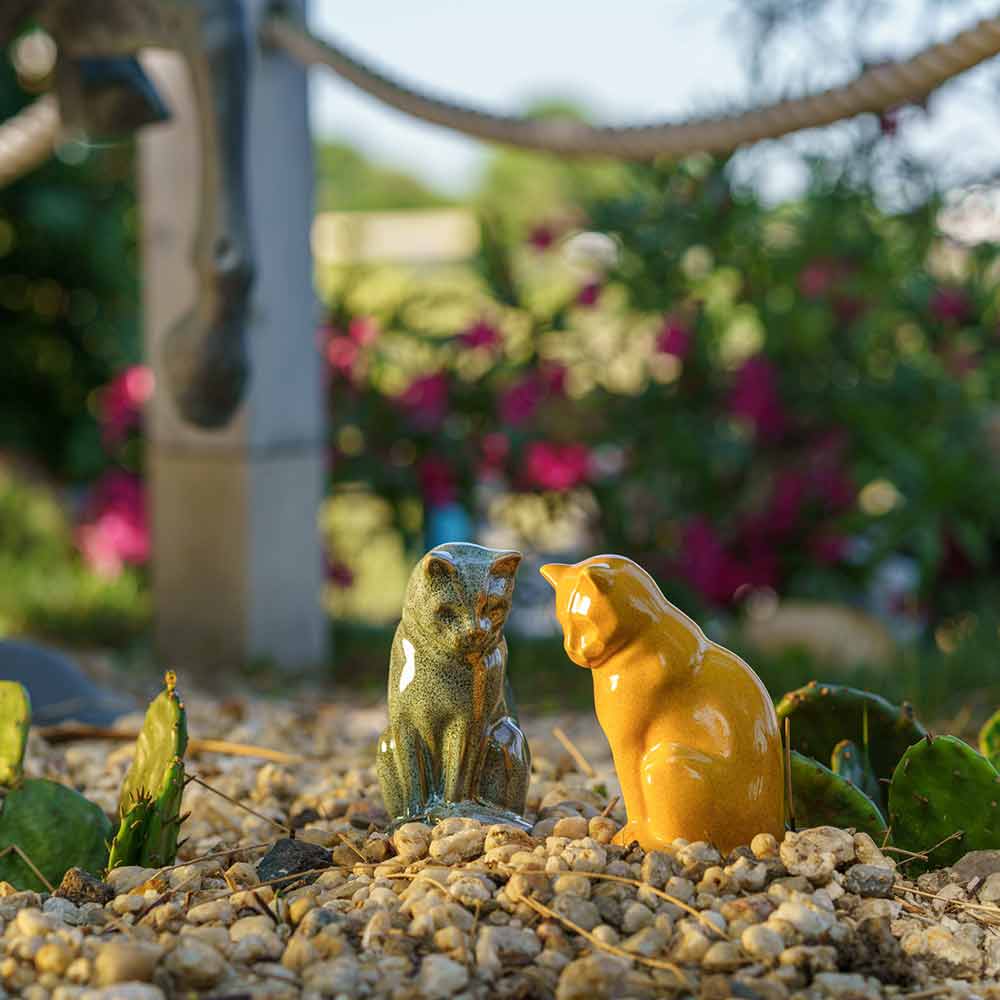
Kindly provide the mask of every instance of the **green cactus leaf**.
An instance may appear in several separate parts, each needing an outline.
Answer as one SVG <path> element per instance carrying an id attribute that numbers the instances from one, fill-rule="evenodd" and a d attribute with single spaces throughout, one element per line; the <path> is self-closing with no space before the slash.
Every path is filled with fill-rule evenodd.
<path id="1" fill-rule="evenodd" d="M 897 766 L 889 789 L 889 812 L 894 844 L 904 850 L 927 854 L 928 862 L 916 860 L 908 867 L 913 871 L 941 868 L 952 864 L 969 851 L 1000 849 L 1000 774 L 988 760 L 963 741 L 953 736 L 926 737 L 908 749 Z"/>
<path id="2" fill-rule="evenodd" d="M 102 810 L 70 787 L 45 779 L 26 779 L 18 787 L 6 792 L 0 817 L 0 850 L 15 844 L 27 855 L 52 886 L 57 886 L 68 868 L 79 867 L 93 874 L 103 873 L 107 859 L 107 844 L 112 832 L 112 825 Z M 20 889 L 47 890 L 45 885 L 18 854 L 12 850 L 0 858 L 0 878 Z"/>
<path id="3" fill-rule="evenodd" d="M 174 675 L 168 672 L 165 690 L 151 703 L 136 745 L 136 754 L 123 786 L 119 806 L 119 827 L 111 848 L 109 868 L 125 865 L 156 867 L 172 864 L 175 859 L 180 823 L 180 808 L 185 780 L 183 757 L 187 746 L 187 730 L 184 706 L 175 689 Z"/>
<path id="4" fill-rule="evenodd" d="M 995 766 L 1000 765 L 1000 708 L 984 724 L 979 733 L 978 742 L 980 752 Z"/>
<path id="5" fill-rule="evenodd" d="M 791 768 L 792 801 L 796 825 L 800 828 L 824 825 L 851 827 L 860 832 L 865 832 L 878 839 L 884 836 L 886 825 L 878 806 L 854 784 L 837 775 L 818 761 L 792 750 L 790 754 Z"/>
<path id="6" fill-rule="evenodd" d="M 831 760 L 835 746 L 845 739 L 867 748 L 871 769 L 877 779 L 890 779 L 899 760 L 910 746 L 925 735 L 926 731 L 914 716 L 912 707 L 905 703 L 901 706 L 894 705 L 878 695 L 844 686 L 814 682 L 785 695 L 775 707 L 779 720 L 790 719 L 791 748 L 820 761 Z M 884 795 L 875 801 L 884 802 Z"/>
<path id="7" fill-rule="evenodd" d="M 20 783 L 22 776 L 22 766 L 26 743 L 31 720 L 31 705 L 27 690 L 17 681 L 0 681 L 0 787 L 9 788 Z"/>
<path id="8" fill-rule="evenodd" d="M 875 802 L 882 802 L 883 792 L 877 777 L 874 773 L 863 749 L 850 740 L 843 740 L 835 746 L 831 756 L 831 769 L 833 773 L 852 783 Z"/>

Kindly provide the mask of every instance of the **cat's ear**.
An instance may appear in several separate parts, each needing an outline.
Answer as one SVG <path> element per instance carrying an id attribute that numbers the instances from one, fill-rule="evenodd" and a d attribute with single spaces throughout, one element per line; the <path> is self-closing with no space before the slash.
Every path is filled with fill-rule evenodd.
<path id="1" fill-rule="evenodd" d="M 590 565 L 585 571 L 585 575 L 599 593 L 606 594 L 610 592 L 613 586 L 614 580 L 614 576 L 613 572 L 609 567 L 600 565 Z"/>
<path id="2" fill-rule="evenodd" d="M 501 554 L 494 559 L 490 568 L 490 573 L 495 576 L 513 579 L 514 576 L 523 558 L 521 553 L 516 551 L 509 551 Z"/>
<path id="3" fill-rule="evenodd" d="M 442 550 L 432 550 L 423 558 L 423 568 L 426 576 L 433 579 L 439 579 L 456 575 L 457 567 L 451 554 Z"/>
<path id="4" fill-rule="evenodd" d="M 539 572 L 548 583 L 555 589 L 568 571 L 574 568 L 569 564 L 552 563 L 541 566 Z"/>

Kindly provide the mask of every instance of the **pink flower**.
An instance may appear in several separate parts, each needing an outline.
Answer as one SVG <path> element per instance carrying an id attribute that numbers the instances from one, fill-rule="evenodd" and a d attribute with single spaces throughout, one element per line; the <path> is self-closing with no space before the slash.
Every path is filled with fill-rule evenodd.
<path id="1" fill-rule="evenodd" d="M 573 488 L 586 480 L 589 470 L 589 452 L 584 445 L 576 443 L 562 444 L 552 442 L 538 441 L 529 445 L 525 457 L 525 477 L 531 485 L 552 491 L 563 491 Z"/>
<path id="2" fill-rule="evenodd" d="M 787 425 L 787 418 L 778 394 L 776 369 L 764 355 L 757 355 L 744 362 L 737 372 L 734 384 L 729 395 L 728 407 L 731 414 L 745 420 L 751 424 L 760 438 L 774 440 L 782 437 Z"/>
<path id="3" fill-rule="evenodd" d="M 960 324 L 969 318 L 972 310 L 972 305 L 964 290 L 956 288 L 938 287 L 930 298 L 929 307 L 932 316 L 940 322 L 947 323 Z"/>
<path id="4" fill-rule="evenodd" d="M 464 346 L 468 348 L 486 348 L 491 349 L 499 345 L 501 338 L 500 333 L 495 327 L 483 320 L 479 320 L 467 330 L 458 335 L 457 339 Z"/>
<path id="5" fill-rule="evenodd" d="M 667 317 L 664 321 L 663 325 L 656 338 L 656 349 L 658 353 L 672 355 L 682 360 L 687 356 L 691 349 L 693 341 L 690 331 L 673 318 Z"/>
<path id="6" fill-rule="evenodd" d="M 134 365 L 122 371 L 102 390 L 100 402 L 102 431 L 102 438 L 106 447 L 113 448 L 124 440 L 129 431 L 141 424 L 143 406 L 152 396 L 155 386 L 155 379 L 150 368 L 143 365 Z"/>
<path id="7" fill-rule="evenodd" d="M 363 347 L 370 345 L 378 338 L 380 332 L 378 324 L 374 318 L 366 316 L 351 318 L 348 329 L 348 335 L 358 346 Z"/>
<path id="8" fill-rule="evenodd" d="M 535 373 L 523 378 L 506 389 L 502 394 L 499 401 L 499 411 L 502 422 L 509 426 L 518 426 L 530 421 L 535 414 L 545 395 L 545 386 Z"/>
<path id="9" fill-rule="evenodd" d="M 422 494 L 426 503 L 432 507 L 443 506 L 456 501 L 458 493 L 455 474 L 449 462 L 437 455 L 428 455 L 419 462 L 417 470 Z"/>
<path id="10" fill-rule="evenodd" d="M 443 372 L 437 372 L 414 379 L 398 400 L 400 406 L 407 410 L 417 426 L 424 429 L 432 429 L 443 421 L 448 411 L 449 394 L 447 377 Z"/>
<path id="11" fill-rule="evenodd" d="M 786 536 L 794 531 L 807 497 L 808 485 L 806 478 L 800 471 L 790 470 L 779 474 L 776 480 L 767 512 L 767 526 L 771 533 L 780 536 Z"/>
<path id="12" fill-rule="evenodd" d="M 506 434 L 499 432 L 493 432 L 483 436 L 480 445 L 483 470 L 487 472 L 495 472 L 502 469 L 510 450 L 510 442 Z"/>
<path id="13" fill-rule="evenodd" d="M 142 482 L 137 477 L 122 471 L 115 470 L 106 474 L 94 487 L 86 505 L 77 534 L 77 544 L 86 562 L 100 575 L 112 577 L 117 576 L 126 564 L 142 565 L 149 560 L 150 544 Z"/>
<path id="14" fill-rule="evenodd" d="M 338 335 L 329 337 L 325 350 L 326 358 L 332 369 L 347 380 L 352 380 L 355 373 L 355 367 L 360 355 L 360 349 L 356 341 L 349 336 Z"/>
<path id="15" fill-rule="evenodd" d="M 798 281 L 800 291 L 803 296 L 810 299 L 818 299 L 828 293 L 841 276 L 843 268 L 835 261 L 828 258 L 816 258 L 805 266 L 800 273 Z"/>
<path id="16" fill-rule="evenodd" d="M 539 375 L 546 391 L 553 396 L 561 396 L 565 394 L 567 371 L 565 366 L 554 362 L 550 362 L 543 365 L 540 369 Z"/>
<path id="17" fill-rule="evenodd" d="M 538 251 L 546 251 L 552 246 L 556 238 L 556 233 L 553 227 L 545 224 L 539 224 L 532 228 L 529 234 L 528 241 L 533 248 Z"/>
<path id="18" fill-rule="evenodd" d="M 743 554 L 738 558 L 726 548 L 711 522 L 699 515 L 690 520 L 684 528 L 681 544 L 681 561 L 678 568 L 681 575 L 709 601 L 718 604 L 729 603 L 741 587 L 775 587 L 778 580 L 778 561 L 775 552 L 761 540 L 751 536 L 743 538 Z"/>
<path id="19" fill-rule="evenodd" d="M 595 281 L 590 281 L 581 287 L 577 295 L 577 304 L 586 308 L 591 308 L 597 304 L 601 290 L 601 286 L 599 282 Z"/>

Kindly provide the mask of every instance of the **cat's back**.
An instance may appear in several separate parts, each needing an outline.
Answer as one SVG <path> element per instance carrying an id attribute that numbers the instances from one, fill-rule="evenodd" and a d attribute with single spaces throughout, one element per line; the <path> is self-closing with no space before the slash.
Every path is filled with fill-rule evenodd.
<path id="1" fill-rule="evenodd" d="M 748 754 L 771 753 L 780 737 L 777 719 L 770 696 L 760 679 L 747 662 L 730 650 L 716 643 L 709 641 L 699 673 L 697 686 L 703 700 L 725 723 L 734 752 Z"/>

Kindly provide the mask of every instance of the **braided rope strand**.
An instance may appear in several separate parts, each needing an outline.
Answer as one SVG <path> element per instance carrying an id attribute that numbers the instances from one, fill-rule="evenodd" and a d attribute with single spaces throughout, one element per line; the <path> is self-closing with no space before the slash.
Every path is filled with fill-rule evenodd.
<path id="1" fill-rule="evenodd" d="M 407 114 L 486 141 L 564 155 L 595 155 L 637 160 L 663 155 L 679 157 L 696 152 L 728 153 L 741 146 L 833 122 L 867 112 L 881 113 L 904 103 L 917 102 L 951 78 L 1000 53 L 1000 17 L 986 18 L 946 41 L 931 46 L 908 59 L 867 69 L 847 84 L 804 97 L 782 100 L 765 107 L 730 116 L 625 127 L 595 127 L 567 120 L 536 120 L 495 114 L 440 98 L 400 83 L 338 45 L 317 38 L 303 26 L 279 15 L 262 24 L 262 41 L 286 52 L 304 65 L 324 65 L 367 94 Z"/>
<path id="2" fill-rule="evenodd" d="M 369 95 L 405 113 L 485 141 L 565 155 L 594 155 L 639 160 L 665 155 L 677 158 L 695 152 L 728 153 L 739 147 L 804 129 L 825 125 L 866 112 L 882 113 L 900 104 L 919 101 L 947 81 L 1000 53 L 1000 17 L 986 18 L 944 42 L 929 47 L 909 59 L 870 68 L 845 85 L 730 116 L 625 127 L 595 127 L 567 120 L 538 120 L 499 115 L 439 98 L 399 83 L 341 47 L 314 37 L 302 26 L 280 16 L 267 20 L 261 28 L 262 41 L 282 50 L 305 65 L 324 65 Z M 58 107 L 54 97 L 46 94 L 0 126 L 0 189 L 47 160 L 57 143 L 60 127 Z"/>

